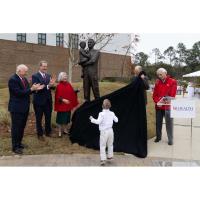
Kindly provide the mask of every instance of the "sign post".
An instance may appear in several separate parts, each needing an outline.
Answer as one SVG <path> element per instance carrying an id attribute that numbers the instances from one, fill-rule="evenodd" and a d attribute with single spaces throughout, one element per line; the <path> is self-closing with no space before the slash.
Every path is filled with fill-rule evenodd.
<path id="1" fill-rule="evenodd" d="M 195 100 L 191 100 L 183 99 L 185 100 L 181 99 L 183 100 L 179 99 L 181 100 L 171 100 L 171 118 L 190 118 L 191 120 L 191 140 L 190 144 L 191 150 L 191 160 L 192 158 L 192 128 L 193 124 L 192 123 L 192 119 L 195 118 L 196 111 L 195 104 Z"/>

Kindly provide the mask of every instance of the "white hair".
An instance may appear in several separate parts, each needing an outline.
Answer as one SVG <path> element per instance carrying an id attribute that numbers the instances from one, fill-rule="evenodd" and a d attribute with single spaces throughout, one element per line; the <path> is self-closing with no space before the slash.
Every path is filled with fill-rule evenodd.
<path id="1" fill-rule="evenodd" d="M 134 68 L 137 69 L 138 71 L 142 71 L 142 67 L 138 65 Z"/>
<path id="2" fill-rule="evenodd" d="M 28 67 L 26 65 L 22 64 L 21 64 L 16 67 L 16 71 L 17 75 L 21 70 L 28 70 Z"/>
<path id="3" fill-rule="evenodd" d="M 157 74 L 161 73 L 164 74 L 162 73 L 167 74 L 167 70 L 163 68 L 159 68 L 157 71 Z"/>
<path id="4" fill-rule="evenodd" d="M 62 81 L 65 75 L 66 77 L 67 73 L 65 72 L 60 72 L 58 76 L 58 82 Z"/>

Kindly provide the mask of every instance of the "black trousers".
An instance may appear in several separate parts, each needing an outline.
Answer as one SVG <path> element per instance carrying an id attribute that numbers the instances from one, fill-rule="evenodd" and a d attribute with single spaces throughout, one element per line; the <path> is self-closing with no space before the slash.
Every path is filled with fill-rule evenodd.
<path id="1" fill-rule="evenodd" d="M 26 125 L 27 120 L 29 111 L 25 113 L 19 113 L 11 112 L 11 129 L 12 145 L 12 150 L 15 150 L 19 148 L 21 144 L 23 137 L 24 133 L 24 129 Z"/>
<path id="2" fill-rule="evenodd" d="M 170 110 L 156 110 L 156 136 L 158 140 L 159 138 L 159 141 L 162 137 L 162 131 L 163 117 L 165 117 L 166 127 L 166 128 L 168 139 L 169 142 L 173 142 L 173 118 L 170 118 Z"/>
<path id="3" fill-rule="evenodd" d="M 52 107 L 52 103 L 48 101 L 47 102 L 45 105 L 41 105 L 33 104 L 36 120 L 36 127 L 38 136 L 42 136 L 44 133 L 42 126 L 42 120 L 44 114 L 45 117 L 45 131 L 46 135 L 52 134 L 51 133 L 51 121 Z"/>
<path id="4" fill-rule="evenodd" d="M 97 73 L 93 72 L 90 72 L 84 71 L 83 85 L 84 93 L 84 99 L 88 101 L 90 101 L 90 91 L 92 87 L 92 89 L 94 95 L 95 100 L 96 99 L 100 97 L 99 86 L 98 80 Z"/>

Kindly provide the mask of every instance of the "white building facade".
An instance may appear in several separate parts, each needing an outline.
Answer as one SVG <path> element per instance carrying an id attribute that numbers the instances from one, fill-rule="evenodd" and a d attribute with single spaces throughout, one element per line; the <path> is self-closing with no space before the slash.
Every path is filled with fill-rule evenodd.
<path id="1" fill-rule="evenodd" d="M 68 42 L 69 34 L 67 33 L 0 33 L 0 39 L 14 41 L 20 42 L 37 44 L 42 45 L 56 46 L 60 46 L 66 48 L 68 47 Z M 128 44 L 129 45 L 130 45 L 132 38 L 132 34 L 128 33 L 116 33 L 115 35 L 114 33 L 112 38 L 108 43 L 101 51 L 103 52 L 117 54 L 122 55 L 126 54 Z M 79 48 L 79 43 L 82 39 L 81 38 L 82 33 L 77 33 L 79 34 L 71 34 L 73 38 L 73 42 L 72 44 L 73 48 Z M 97 49 L 101 47 L 105 41 L 103 41 L 95 46 Z"/>

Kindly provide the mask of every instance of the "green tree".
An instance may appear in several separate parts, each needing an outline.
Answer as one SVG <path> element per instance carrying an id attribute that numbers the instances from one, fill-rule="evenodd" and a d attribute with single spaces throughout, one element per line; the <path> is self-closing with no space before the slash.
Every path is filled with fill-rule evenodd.
<path id="1" fill-rule="evenodd" d="M 182 43 L 178 43 L 176 52 L 178 55 L 178 66 L 184 66 L 182 65 L 186 64 L 187 51 L 186 46 Z"/>
<path id="2" fill-rule="evenodd" d="M 193 54 L 195 58 L 196 63 L 200 64 L 200 41 L 199 41 L 195 43 L 192 48 Z"/>
<path id="3" fill-rule="evenodd" d="M 178 60 L 177 59 L 176 56 L 176 52 L 173 46 L 168 47 L 164 52 L 164 56 L 165 54 L 169 59 L 171 67 L 172 66 L 174 61 Z"/>
<path id="4" fill-rule="evenodd" d="M 135 57 L 135 64 L 143 66 L 147 66 L 148 65 L 148 61 L 147 63 L 149 56 L 143 52 L 140 52 L 136 54 Z"/>
<path id="5" fill-rule="evenodd" d="M 152 53 L 154 54 L 155 60 L 155 65 L 157 65 L 159 61 L 160 63 L 164 58 L 164 56 L 163 56 L 158 48 L 154 48 L 153 50 L 152 48 Z"/>
<path id="6" fill-rule="evenodd" d="M 194 70 L 196 66 L 200 65 L 200 41 L 195 43 L 194 44 L 192 47 L 192 49 L 187 50 L 187 54 L 186 61 L 187 66 L 191 68 L 193 70 Z"/>

